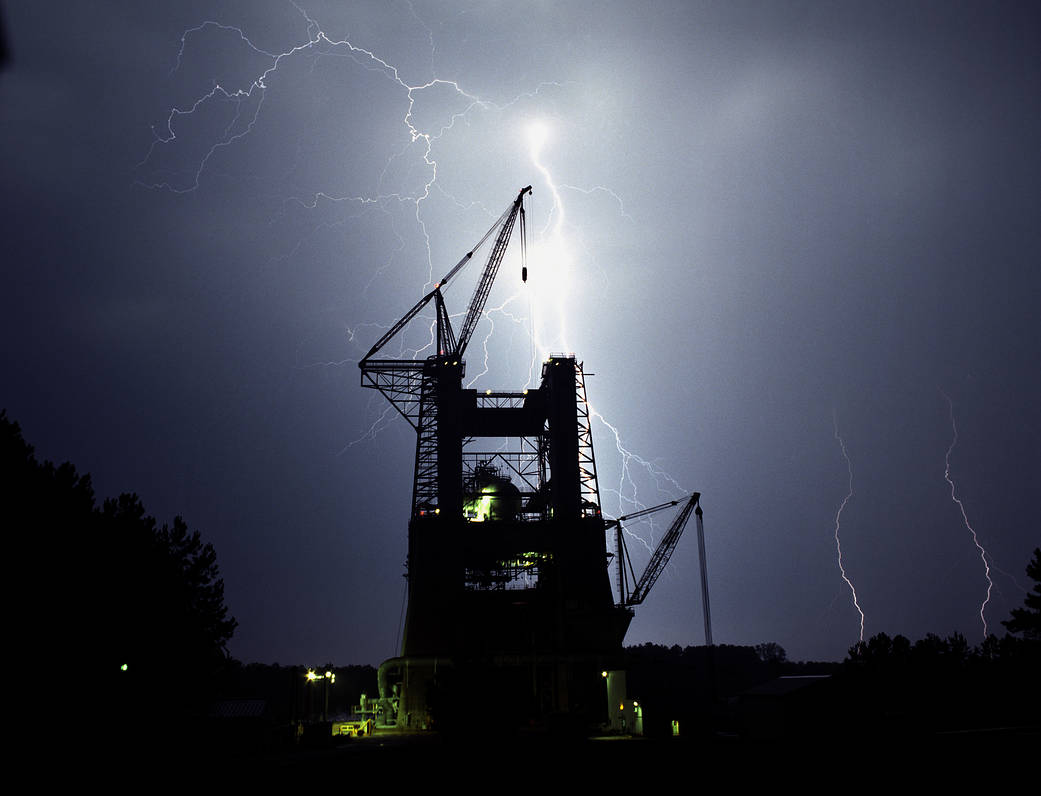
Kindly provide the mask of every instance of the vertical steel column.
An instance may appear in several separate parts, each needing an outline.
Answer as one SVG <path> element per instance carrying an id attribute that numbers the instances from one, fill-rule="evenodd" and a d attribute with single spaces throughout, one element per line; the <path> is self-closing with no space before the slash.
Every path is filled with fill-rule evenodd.
<path id="1" fill-rule="evenodd" d="M 699 502 L 695 510 L 699 550 L 701 582 L 705 632 L 705 642 L 710 648 L 713 644 L 711 626 L 708 583 L 707 578 L 707 569 L 705 543 L 702 517 L 703 513 Z"/>

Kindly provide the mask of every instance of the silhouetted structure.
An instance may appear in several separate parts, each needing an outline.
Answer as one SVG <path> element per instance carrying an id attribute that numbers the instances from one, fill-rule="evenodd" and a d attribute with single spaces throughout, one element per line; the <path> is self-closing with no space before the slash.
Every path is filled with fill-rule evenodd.
<path id="1" fill-rule="evenodd" d="M 544 362 L 539 390 L 479 394 L 461 387 L 464 366 L 459 360 L 428 361 L 429 401 L 434 407 L 435 456 L 424 456 L 421 428 L 412 518 L 409 525 L 408 604 L 401 657 L 385 662 L 380 670 L 381 696 L 390 698 L 397 687 L 399 725 L 427 725 L 432 711 L 443 718 L 455 696 L 479 686 L 485 697 L 495 698 L 500 714 L 535 716 L 603 708 L 602 670 L 615 667 L 632 610 L 613 605 L 582 368 L 573 356 L 555 356 Z"/>
<path id="2" fill-rule="evenodd" d="M 539 389 L 483 393 L 463 387 L 464 351 L 482 311 L 518 217 L 524 230 L 523 198 L 532 188 L 523 189 L 474 250 L 498 232 L 457 339 L 440 291 L 473 256 L 472 250 L 373 347 L 360 362 L 362 386 L 380 390 L 418 432 L 408 548 L 408 605 L 401 655 L 380 666 L 380 692 L 388 716 L 395 715 L 398 726 L 424 727 L 464 716 L 514 722 L 565 715 L 577 721 L 606 718 L 604 671 L 619 667 L 622 641 L 633 614 L 623 589 L 616 605 L 611 593 L 605 537 L 606 524 L 601 511 L 583 367 L 573 354 L 554 354 L 543 362 Z M 380 359 L 375 355 L 432 302 L 436 316 L 436 354 L 421 360 Z M 476 716 L 474 696 L 492 708 Z"/>
<path id="3" fill-rule="evenodd" d="M 553 354 L 543 362 L 539 388 L 505 392 L 464 390 L 465 354 L 518 219 L 521 227 L 522 280 L 527 278 L 524 198 L 532 187 L 524 188 L 480 242 L 375 344 L 360 362 L 362 386 L 381 391 L 418 432 L 408 547 L 408 607 L 400 657 L 385 662 L 378 671 L 384 716 L 394 716 L 398 726 L 425 727 L 471 714 L 474 694 L 494 707 L 476 718 L 515 722 L 563 715 L 577 722 L 607 718 L 605 675 L 620 666 L 622 641 L 634 612 L 666 565 L 692 512 L 702 524 L 697 494 L 690 496 L 641 577 L 626 578 L 627 555 L 619 519 L 608 522 L 602 517 L 583 367 L 573 354 Z M 441 290 L 494 234 L 494 241 L 457 338 Z M 431 322 L 436 353 L 422 360 L 377 358 L 377 354 L 432 303 L 436 319 Z M 617 603 L 611 595 L 605 532 L 614 525 L 619 591 Z M 624 676 L 607 679 L 624 695 Z M 680 503 L 674 501 L 637 513 L 644 514 Z"/>

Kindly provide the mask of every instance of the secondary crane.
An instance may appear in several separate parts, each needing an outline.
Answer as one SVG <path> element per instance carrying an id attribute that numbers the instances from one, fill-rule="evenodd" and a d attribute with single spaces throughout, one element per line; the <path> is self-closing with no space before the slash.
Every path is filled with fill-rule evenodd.
<path id="1" fill-rule="evenodd" d="M 653 552 L 650 560 L 640 577 L 636 578 L 624 539 L 622 523 L 649 515 L 679 504 L 681 500 L 674 500 L 632 513 L 607 522 L 608 527 L 614 526 L 616 530 L 616 555 L 618 562 L 619 605 L 630 607 L 641 604 L 667 565 L 691 514 L 696 516 L 697 522 L 706 644 L 712 646 L 711 626 L 707 580 L 707 572 L 700 493 L 695 492 L 689 497 Z M 626 587 L 630 578 L 634 585 L 630 592 Z M 626 564 L 630 573 L 627 579 Z"/>

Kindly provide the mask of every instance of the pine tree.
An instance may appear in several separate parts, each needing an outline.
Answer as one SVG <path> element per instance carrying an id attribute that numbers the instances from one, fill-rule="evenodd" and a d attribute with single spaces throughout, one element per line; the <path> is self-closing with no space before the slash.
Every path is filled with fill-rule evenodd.
<path id="1" fill-rule="evenodd" d="M 1026 594 L 1024 607 L 1012 609 L 1010 619 L 1001 622 L 1010 633 L 1021 633 L 1026 639 L 1041 640 L 1041 548 L 1035 548 L 1032 559 L 1026 569 L 1027 574 L 1034 582 L 1034 587 Z"/>

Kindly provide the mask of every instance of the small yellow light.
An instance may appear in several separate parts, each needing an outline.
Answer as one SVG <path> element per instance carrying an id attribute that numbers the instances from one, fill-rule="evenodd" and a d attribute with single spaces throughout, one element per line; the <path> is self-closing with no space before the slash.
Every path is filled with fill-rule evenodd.
<path id="1" fill-rule="evenodd" d="M 608 675 L 607 671 L 605 670 L 601 672 L 601 676 L 605 679 Z"/>
<path id="2" fill-rule="evenodd" d="M 491 395 L 492 391 L 491 389 L 487 389 L 486 391 L 486 395 Z"/>

